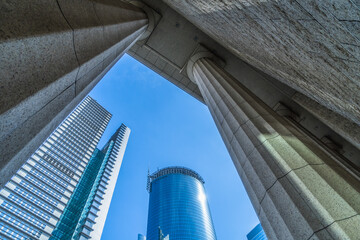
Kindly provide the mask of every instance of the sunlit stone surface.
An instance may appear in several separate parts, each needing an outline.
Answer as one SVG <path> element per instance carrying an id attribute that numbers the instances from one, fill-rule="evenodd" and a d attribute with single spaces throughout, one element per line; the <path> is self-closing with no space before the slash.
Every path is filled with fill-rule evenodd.
<path id="1" fill-rule="evenodd" d="M 360 212 L 360 183 L 359 178 L 352 175 L 341 166 L 335 156 L 331 154 L 289 121 L 277 114 L 244 87 L 208 58 L 200 58 L 193 66 L 193 77 L 197 82 L 236 167 L 269 239 L 317 239 L 320 230 L 322 235 L 319 239 L 338 239 L 340 235 L 345 239 L 355 239 L 360 238 L 359 231 L 360 223 L 357 218 Z M 345 220 L 355 227 L 350 228 L 343 224 L 338 224 Z"/>
<path id="2" fill-rule="evenodd" d="M 148 22 L 147 16 L 141 9 L 129 4 L 114 0 L 104 1 L 25 1 L 2 1 L 0 5 L 1 12 L 0 17 L 0 80 L 0 123 L 0 168 L 4 167 L 11 160 L 14 165 L 13 169 L 17 169 L 69 113 L 91 90 L 105 74 L 140 36 L 146 29 Z M 2 183 L 8 180 L 2 178 Z"/>

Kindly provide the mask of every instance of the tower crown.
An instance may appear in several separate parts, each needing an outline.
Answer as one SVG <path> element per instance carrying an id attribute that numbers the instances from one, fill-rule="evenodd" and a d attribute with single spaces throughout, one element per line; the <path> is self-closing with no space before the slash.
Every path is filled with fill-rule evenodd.
<path id="1" fill-rule="evenodd" d="M 157 170 L 157 171 L 150 175 L 149 173 L 148 176 L 147 185 L 147 189 L 150 193 L 151 191 L 151 183 L 157 179 L 163 176 L 170 174 L 180 174 L 187 175 L 193 177 L 198 180 L 203 184 L 205 183 L 205 182 L 201 176 L 196 172 L 190 169 L 185 167 L 173 166 L 174 167 L 169 167 Z"/>

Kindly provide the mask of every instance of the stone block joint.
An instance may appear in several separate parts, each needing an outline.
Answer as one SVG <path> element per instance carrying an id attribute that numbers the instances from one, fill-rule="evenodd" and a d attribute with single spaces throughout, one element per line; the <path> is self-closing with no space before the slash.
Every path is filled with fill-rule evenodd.
<path id="1" fill-rule="evenodd" d="M 211 59 L 212 54 L 200 51 L 192 56 L 188 64 L 187 69 L 189 77 L 196 81 L 226 145 L 234 163 L 243 181 L 262 224 L 270 239 L 308 239 L 316 233 L 333 222 L 352 217 L 360 212 L 360 183 L 359 179 L 350 174 L 335 161 L 335 157 L 328 151 L 265 104 L 235 79 L 228 74 Z M 342 226 L 327 232 L 327 238 L 335 238 L 340 234 L 345 234 L 348 238 L 355 239 L 359 237 L 358 233 Z M 360 228 L 360 221 L 356 227 Z M 285 109 L 279 108 L 282 113 Z"/>

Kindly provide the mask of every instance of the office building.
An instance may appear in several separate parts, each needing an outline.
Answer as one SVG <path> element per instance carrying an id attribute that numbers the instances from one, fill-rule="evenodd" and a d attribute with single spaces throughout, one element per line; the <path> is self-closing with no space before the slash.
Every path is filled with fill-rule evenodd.
<path id="1" fill-rule="evenodd" d="M 267 238 L 263 229 L 260 223 L 252 229 L 247 235 L 247 239 L 250 240 L 267 240 Z"/>
<path id="2" fill-rule="evenodd" d="M 112 115 L 90 97 L 86 97 L 79 105 L 57 128 L 35 152 L 17 172 L 0 192 L 0 235 L 12 239 L 48 239 L 62 215 L 87 166 L 90 159 Z"/>
<path id="3" fill-rule="evenodd" d="M 90 97 L 86 97 L 79 105 L 57 128 L 16 173 L 0 192 L 0 239 L 91 239 L 100 239 L 105 220 L 123 157 L 130 131 L 125 125 L 121 125 L 102 150 L 95 149 L 112 115 Z"/>
<path id="4" fill-rule="evenodd" d="M 68 204 L 50 239 L 53 240 L 69 239 L 76 240 L 100 239 L 103 229 L 108 211 L 119 172 L 129 136 L 130 132 L 129 128 L 122 124 L 104 146 L 102 150 L 95 149 L 84 173 Z"/>
<path id="5" fill-rule="evenodd" d="M 147 189 L 150 194 L 147 229 L 147 240 L 158 240 L 160 230 L 161 232 L 160 237 L 166 237 L 172 240 L 190 239 L 205 240 L 215 240 L 216 236 L 204 188 L 204 181 L 201 176 L 194 171 L 183 167 L 168 167 L 157 171 L 148 177 L 148 182 Z"/>

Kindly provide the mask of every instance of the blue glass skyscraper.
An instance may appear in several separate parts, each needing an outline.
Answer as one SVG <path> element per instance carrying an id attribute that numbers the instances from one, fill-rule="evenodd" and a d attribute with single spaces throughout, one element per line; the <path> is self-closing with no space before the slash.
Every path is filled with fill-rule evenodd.
<path id="1" fill-rule="evenodd" d="M 204 181 L 199 174 L 189 169 L 181 167 L 170 167 L 159 170 L 153 174 L 148 176 L 148 184 L 147 188 L 150 194 L 148 219 L 147 234 L 146 240 L 159 240 L 159 227 L 162 231 L 165 236 L 169 235 L 169 239 L 174 240 L 192 239 L 195 240 L 216 240 L 216 236 L 206 196 L 204 188 Z"/>
<path id="2" fill-rule="evenodd" d="M 29 239 L 36 240 L 77 240 L 100 239 L 121 165 L 130 132 L 129 128 L 122 124 L 101 151 L 96 147 L 112 115 L 92 98 L 87 96 L 21 167 L 0 192 L 0 239 L 25 240 Z"/>
<path id="3" fill-rule="evenodd" d="M 130 132 L 129 128 L 122 124 L 110 139 L 101 151 L 96 148 L 71 198 L 53 232 L 49 240 L 77 240 L 100 239 L 116 182 Z"/>
<path id="4" fill-rule="evenodd" d="M 267 240 L 267 238 L 263 229 L 260 223 L 250 231 L 247 235 L 247 239 L 250 240 Z"/>
<path id="5" fill-rule="evenodd" d="M 50 238 L 54 230 L 70 201 L 88 165 L 92 155 L 103 133 L 111 118 L 111 114 L 92 98 L 88 96 L 83 100 L 61 124 L 56 129 L 21 167 L 6 184 L 4 188 L 0 190 L 0 239 L 15 239 L 19 240 L 34 239 L 38 239 L 45 240 Z"/>

